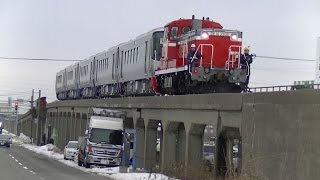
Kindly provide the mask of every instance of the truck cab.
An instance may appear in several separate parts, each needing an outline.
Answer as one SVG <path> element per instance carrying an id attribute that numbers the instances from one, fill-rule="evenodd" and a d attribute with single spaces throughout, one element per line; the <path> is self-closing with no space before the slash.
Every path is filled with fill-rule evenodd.
<path id="1" fill-rule="evenodd" d="M 90 168 L 91 165 L 108 166 L 118 166 L 120 165 L 123 152 L 123 141 L 124 127 L 123 125 L 124 113 L 119 111 L 100 108 L 89 108 L 88 124 L 87 129 L 84 137 L 79 137 L 78 143 L 79 141 L 78 166 L 84 165 L 86 168 Z"/>

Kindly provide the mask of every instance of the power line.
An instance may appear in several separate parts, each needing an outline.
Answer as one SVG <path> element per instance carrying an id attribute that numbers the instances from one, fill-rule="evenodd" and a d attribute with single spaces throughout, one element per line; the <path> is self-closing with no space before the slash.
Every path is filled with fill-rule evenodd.
<path id="1" fill-rule="evenodd" d="M 1 60 L 13 60 L 30 61 L 46 61 L 65 62 L 78 62 L 82 60 L 72 59 L 60 59 L 42 58 L 34 58 L 16 57 L 0 57 Z M 280 60 L 295 61 L 304 61 L 312 62 L 316 61 L 313 59 L 295 58 L 280 57 L 270 56 L 266 56 L 260 55 L 262 56 L 255 56 L 257 57 L 267 59 L 276 59 Z"/>
<path id="2" fill-rule="evenodd" d="M 29 61 L 53 61 L 58 62 L 56 61 L 60 62 L 64 61 L 65 62 L 75 62 L 80 61 L 82 60 L 78 60 L 64 59 L 58 59 L 42 58 L 29 58 L 13 57 L 0 57 L 1 60 L 14 60 Z"/>
<path id="3" fill-rule="evenodd" d="M 307 61 L 312 62 L 316 61 L 314 59 L 310 59 L 296 58 L 292 58 L 280 57 L 266 56 L 255 56 L 258 57 L 266 59 L 277 59 L 281 60 L 294 61 Z"/>

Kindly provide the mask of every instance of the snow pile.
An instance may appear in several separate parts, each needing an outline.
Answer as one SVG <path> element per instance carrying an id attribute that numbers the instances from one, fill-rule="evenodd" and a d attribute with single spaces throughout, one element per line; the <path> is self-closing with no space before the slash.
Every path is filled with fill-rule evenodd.
<path id="1" fill-rule="evenodd" d="M 150 180 L 175 180 L 174 178 L 170 178 L 166 176 L 161 174 L 149 173 L 117 173 L 119 174 L 114 174 L 108 177 L 118 180 Z"/>
<path id="2" fill-rule="evenodd" d="M 37 146 L 29 144 L 24 144 L 21 146 L 25 147 L 25 148 L 35 152 L 39 154 L 45 155 L 53 159 L 58 160 L 62 160 L 63 158 L 63 154 L 58 153 L 53 150 L 57 148 L 52 144 L 48 144 L 43 146 Z"/>
<path id="3" fill-rule="evenodd" d="M 41 154 L 49 157 L 67 165 L 76 168 L 85 172 L 97 174 L 111 178 L 117 180 L 173 180 L 173 178 L 170 178 L 161 174 L 139 173 L 119 173 L 120 169 L 119 167 L 105 168 L 104 166 L 103 168 L 92 166 L 92 168 L 79 167 L 77 163 L 76 157 L 74 161 L 70 160 L 64 160 L 64 155 L 57 152 L 57 151 L 54 150 L 57 149 L 54 145 L 50 144 L 49 144 L 42 146 L 37 146 L 29 144 L 22 144 L 22 146 L 26 148 L 39 154 Z"/>
<path id="4" fill-rule="evenodd" d="M 22 133 L 19 133 L 21 134 L 17 137 L 16 135 L 13 139 L 13 143 L 18 144 L 31 143 L 31 139 L 27 136 Z"/>

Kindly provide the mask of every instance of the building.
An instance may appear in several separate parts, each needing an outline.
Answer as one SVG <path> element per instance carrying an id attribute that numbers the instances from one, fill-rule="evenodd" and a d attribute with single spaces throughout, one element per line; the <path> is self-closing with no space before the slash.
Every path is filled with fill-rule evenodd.
<path id="1" fill-rule="evenodd" d="M 319 36 L 317 40 L 316 59 L 316 67 L 315 65 L 316 69 L 315 78 L 315 82 L 316 84 L 320 84 L 320 38 Z"/>

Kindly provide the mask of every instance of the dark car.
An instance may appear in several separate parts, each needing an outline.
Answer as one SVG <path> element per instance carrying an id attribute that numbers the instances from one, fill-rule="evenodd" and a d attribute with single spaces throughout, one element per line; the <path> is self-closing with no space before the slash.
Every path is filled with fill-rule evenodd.
<path id="1" fill-rule="evenodd" d="M 12 136 L 3 134 L 0 134 L 0 146 L 5 146 L 9 148 L 12 143 Z"/>

